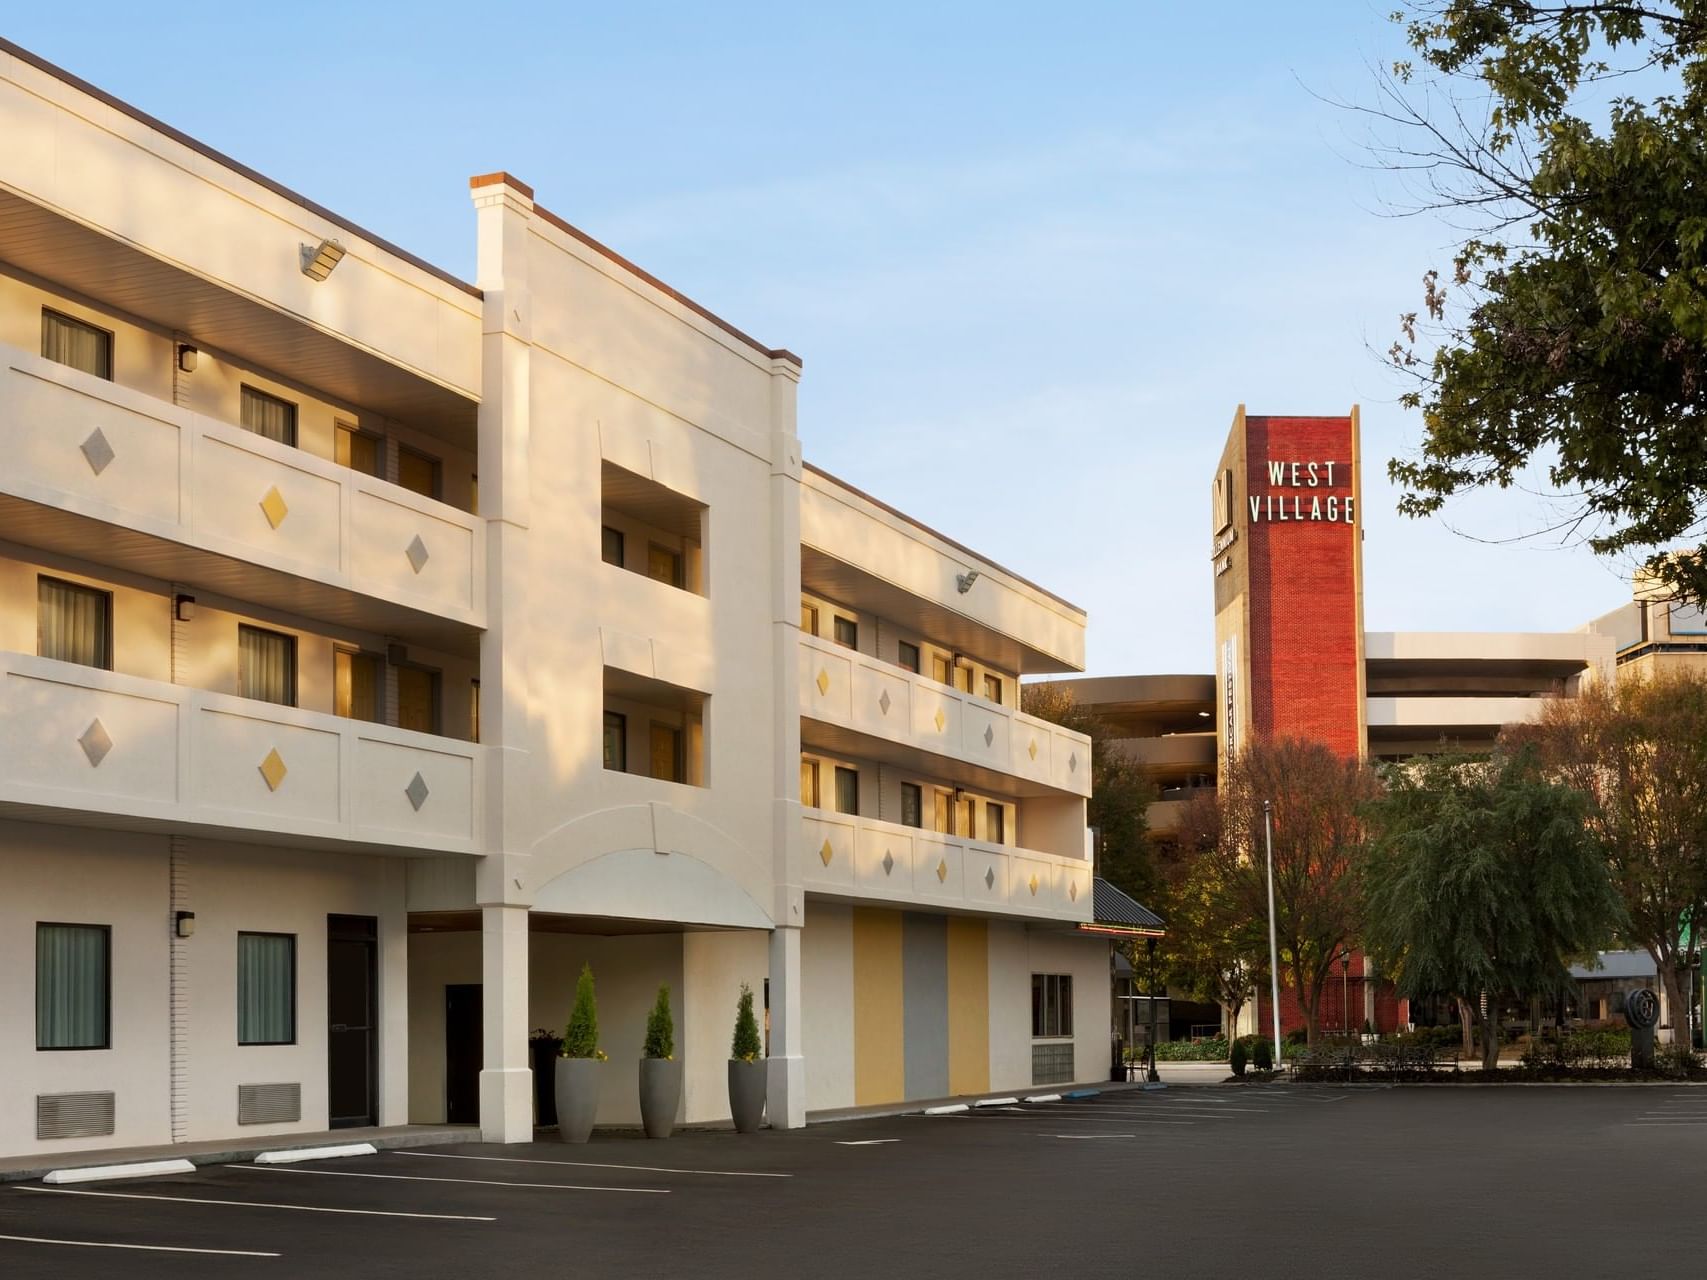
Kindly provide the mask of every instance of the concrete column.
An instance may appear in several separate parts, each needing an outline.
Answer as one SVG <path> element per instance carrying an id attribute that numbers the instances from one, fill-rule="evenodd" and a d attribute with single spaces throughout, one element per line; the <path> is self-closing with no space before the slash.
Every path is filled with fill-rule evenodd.
<path id="1" fill-rule="evenodd" d="M 772 929 L 769 946 L 770 1034 L 767 1107 L 769 1122 L 774 1128 L 797 1128 L 805 1125 L 805 1063 L 803 1045 L 801 928 L 784 926 Z"/>
<path id="2" fill-rule="evenodd" d="M 528 907 L 504 904 L 482 906 L 483 1069 L 480 1075 L 480 1124 L 482 1141 L 502 1143 L 531 1141 L 533 1129 L 533 1082 L 528 1056 L 529 964 Z"/>

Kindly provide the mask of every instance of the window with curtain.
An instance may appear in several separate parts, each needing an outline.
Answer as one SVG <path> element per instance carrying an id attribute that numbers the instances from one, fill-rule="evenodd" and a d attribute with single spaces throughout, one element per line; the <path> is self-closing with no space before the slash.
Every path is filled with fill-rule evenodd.
<path id="1" fill-rule="evenodd" d="M 917 645 L 901 640 L 898 644 L 898 663 L 904 669 L 917 674 L 921 671 L 921 652 Z"/>
<path id="2" fill-rule="evenodd" d="M 112 666 L 111 597 L 109 592 L 41 575 L 38 579 L 38 653 L 42 657 L 110 670 Z"/>
<path id="3" fill-rule="evenodd" d="M 290 706 L 296 706 L 296 637 L 240 623 L 239 630 L 239 694 L 243 697 Z"/>
<path id="4" fill-rule="evenodd" d="M 1065 1038 L 1073 1035 L 1073 975 L 1034 974 L 1032 976 L 1032 1037 L 1037 1038 Z"/>
<path id="5" fill-rule="evenodd" d="M 606 711 L 603 718 L 603 767 L 608 770 L 623 772 L 627 769 L 626 717 L 619 713 Z"/>
<path id="6" fill-rule="evenodd" d="M 922 787 L 918 784 L 901 782 L 901 823 L 906 826 L 917 828 L 922 827 Z"/>
<path id="7" fill-rule="evenodd" d="M 859 775 L 857 770 L 837 765 L 834 771 L 834 779 L 836 811 L 844 814 L 855 815 L 859 814 Z"/>
<path id="8" fill-rule="evenodd" d="M 107 380 L 112 380 L 112 333 L 46 308 L 42 310 L 41 353 L 43 357 Z"/>
<path id="9" fill-rule="evenodd" d="M 241 388 L 240 424 L 246 430 L 283 444 L 295 446 L 297 437 L 297 406 L 290 402 L 243 384 Z"/>
<path id="10" fill-rule="evenodd" d="M 295 1043 L 295 1009 L 296 989 L 295 968 L 296 940 L 293 934 L 239 933 L 237 956 L 237 1009 L 238 1041 L 239 1045 L 280 1045 Z"/>
<path id="11" fill-rule="evenodd" d="M 36 927 L 36 1041 L 38 1050 L 106 1049 L 110 1047 L 110 927 L 101 925 L 38 923 Z"/>
<path id="12" fill-rule="evenodd" d="M 1002 804 L 988 800 L 985 804 L 985 840 L 992 843 L 1005 844 L 1005 824 L 1006 810 Z"/>

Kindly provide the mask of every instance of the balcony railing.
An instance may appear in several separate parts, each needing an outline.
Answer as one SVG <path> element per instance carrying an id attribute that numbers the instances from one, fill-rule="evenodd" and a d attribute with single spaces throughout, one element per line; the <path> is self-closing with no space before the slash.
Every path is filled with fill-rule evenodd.
<path id="1" fill-rule="evenodd" d="M 476 626 L 484 622 L 484 527 L 478 517 L 313 455 L 16 349 L 0 348 L 0 493 Z"/>
<path id="2" fill-rule="evenodd" d="M 802 819 L 802 874 L 805 889 L 843 897 L 1077 922 L 1092 920 L 1092 864 L 1088 858 L 1073 858 L 917 829 L 872 819 L 807 808 Z"/>
<path id="3" fill-rule="evenodd" d="M 800 708 L 804 716 L 1087 798 L 1091 790 L 1091 742 L 1083 735 L 814 636 L 800 636 Z"/>
<path id="4" fill-rule="evenodd" d="M 414 851 L 475 853 L 481 788 L 480 747 L 470 743 L 103 671 L 28 655 L 0 652 L 0 809 L 76 823 L 96 814 L 103 825 L 189 824 L 219 831 L 313 838 Z"/>

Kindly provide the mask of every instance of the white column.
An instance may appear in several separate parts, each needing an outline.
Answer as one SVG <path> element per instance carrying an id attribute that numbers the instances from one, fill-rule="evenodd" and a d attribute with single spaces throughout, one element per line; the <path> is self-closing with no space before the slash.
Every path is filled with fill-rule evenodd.
<path id="1" fill-rule="evenodd" d="M 480 1124 L 482 1141 L 499 1143 L 531 1141 L 533 1128 L 533 1084 L 528 1059 L 529 958 L 528 907 L 513 905 L 482 906 L 483 1066 L 480 1076 Z"/>
<path id="2" fill-rule="evenodd" d="M 797 1128 L 805 1125 L 805 1061 L 803 1050 L 801 928 L 780 926 L 771 932 L 769 946 L 770 1034 L 767 1087 L 767 1115 L 773 1128 Z"/>

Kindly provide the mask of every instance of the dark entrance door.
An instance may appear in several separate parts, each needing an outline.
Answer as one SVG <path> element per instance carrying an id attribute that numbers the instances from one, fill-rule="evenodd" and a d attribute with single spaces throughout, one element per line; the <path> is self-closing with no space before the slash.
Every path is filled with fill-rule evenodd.
<path id="1" fill-rule="evenodd" d="M 481 984 L 452 984 L 445 987 L 446 1089 L 446 1122 L 453 1124 L 477 1124 L 479 1120 L 479 1076 L 482 1064 L 483 1033 L 482 1028 L 483 989 Z"/>
<path id="2" fill-rule="evenodd" d="M 331 1128 L 377 1125 L 377 919 L 372 917 L 328 915 L 328 1085 L 329 1121 Z"/>

